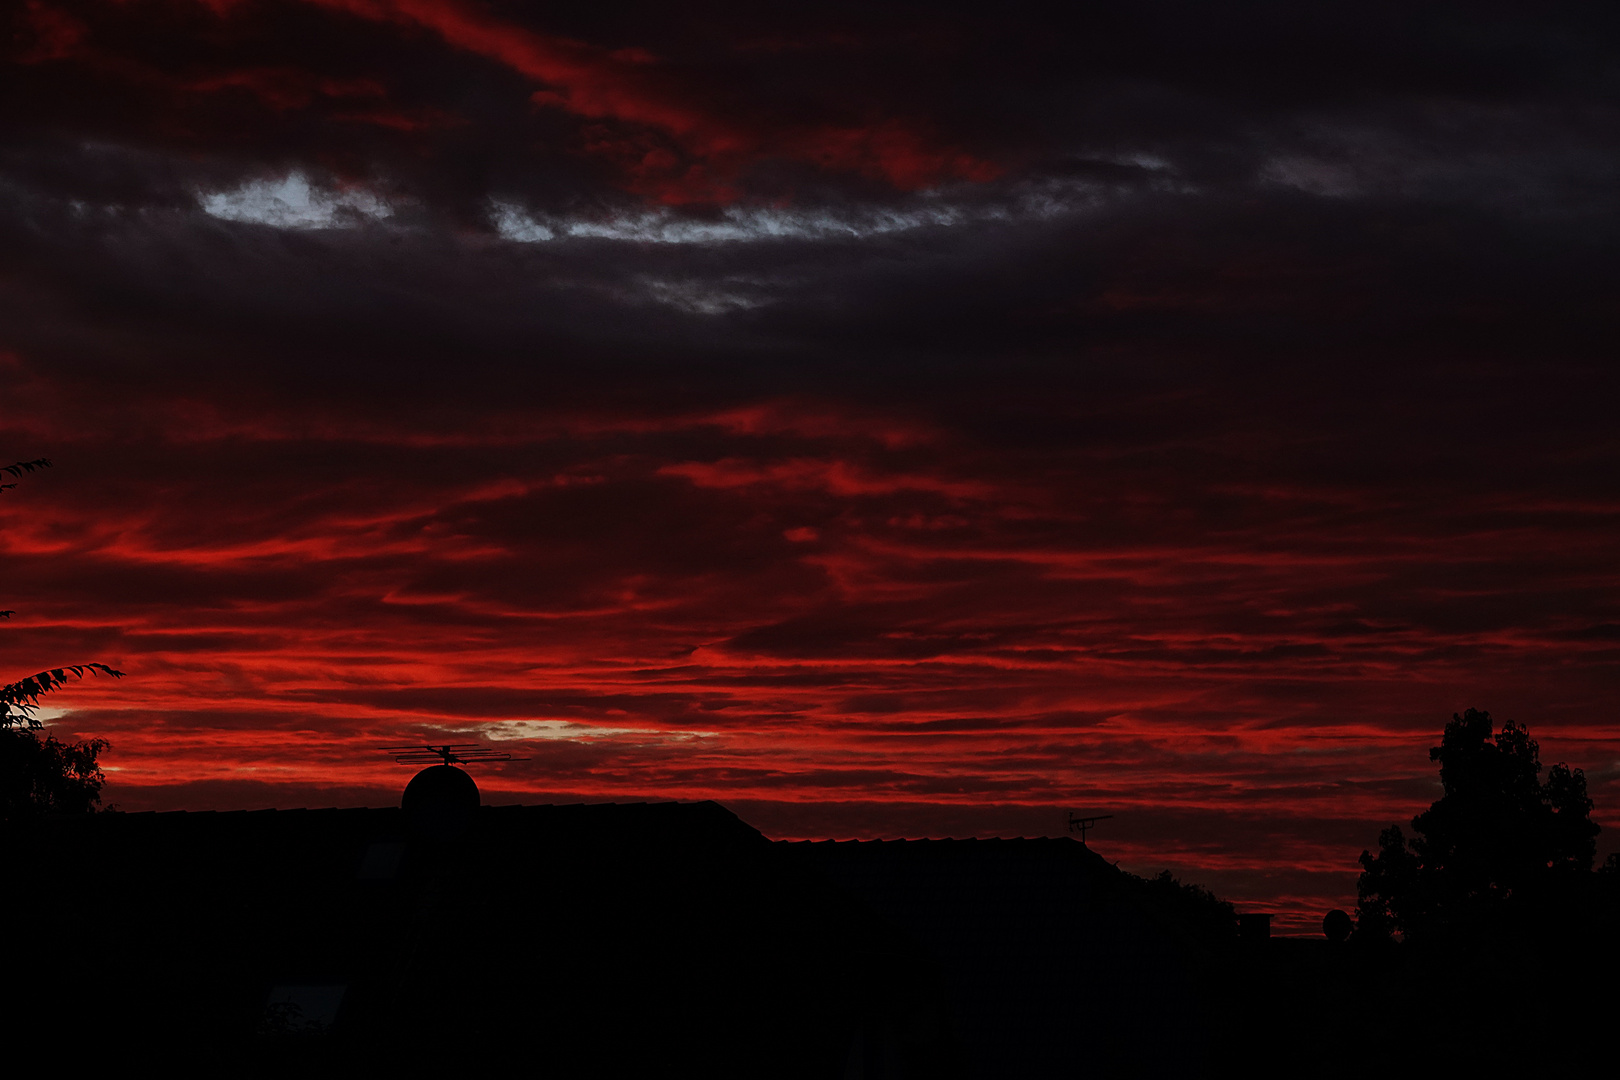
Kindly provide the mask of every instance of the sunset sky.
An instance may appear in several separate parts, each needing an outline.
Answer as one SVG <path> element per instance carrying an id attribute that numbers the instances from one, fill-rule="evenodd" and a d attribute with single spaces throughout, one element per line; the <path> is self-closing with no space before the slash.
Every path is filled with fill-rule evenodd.
<path id="1" fill-rule="evenodd" d="M 108 738 L 106 800 L 126 810 L 390 804 L 410 774 L 373 748 L 418 740 L 488 741 L 529 759 L 476 772 L 489 802 L 717 799 L 776 838 L 1062 835 L 1066 810 L 1109 814 L 1091 844 L 1138 873 L 1166 868 L 1298 930 L 1353 902 L 1357 854 L 1439 794 L 1427 753 L 1450 714 L 1472 706 L 1529 725 L 1544 758 L 1586 769 L 1606 854 L 1620 846 L 1620 8 L 1613 4 L 1201 3 L 1047 4 L 569 4 L 476 0 L 28 0 L 10 5 L 0 153 L 0 460 L 53 459 L 0 498 L 4 679 L 89 660 L 126 671 L 53 694 L 41 714 L 59 736 Z"/>

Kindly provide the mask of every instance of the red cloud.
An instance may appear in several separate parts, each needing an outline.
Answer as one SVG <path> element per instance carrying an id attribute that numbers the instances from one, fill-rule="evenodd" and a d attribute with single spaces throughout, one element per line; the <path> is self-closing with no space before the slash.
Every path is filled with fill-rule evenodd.
<path id="1" fill-rule="evenodd" d="M 751 172 L 770 162 L 788 163 L 829 173 L 860 176 L 906 192 L 957 180 L 984 182 L 1000 174 L 998 165 L 932 134 L 915 118 L 881 114 L 874 105 L 867 121 L 851 120 L 848 107 L 826 107 L 843 115 L 836 121 L 818 121 L 811 106 L 802 117 L 788 120 L 745 95 L 722 95 L 694 84 L 693 76 L 640 47 L 606 48 L 531 29 L 464 0 L 302 0 L 306 4 L 345 17 L 428 33 L 453 49 L 497 64 L 535 85 L 528 98 L 535 109 L 562 113 L 578 123 L 572 151 L 608 166 L 620 187 L 662 204 L 735 201 L 747 188 Z M 39 0 L 30 0 L 24 16 L 35 38 L 22 57 L 25 61 L 74 60 L 115 82 L 147 86 L 169 95 L 244 92 L 279 114 L 305 109 L 320 100 L 382 99 L 383 84 L 369 77 L 315 75 L 299 57 L 289 55 L 285 62 L 233 66 L 226 54 L 208 53 L 176 69 L 149 56 L 138 59 L 116 32 L 96 38 L 94 27 Z M 407 107 L 391 101 L 386 107 L 343 109 L 329 117 L 341 123 L 363 122 L 409 133 L 459 122 L 449 107 L 420 103 Z M 266 8 L 233 0 L 188 0 L 227 20 L 266 19 Z M 171 105 L 163 110 L 170 133 L 190 133 L 194 125 Z"/>
<path id="2" fill-rule="evenodd" d="M 6 600 L 26 620 L 6 629 L 17 671 L 95 657 L 130 673 L 118 686 L 76 685 L 56 699 L 73 731 L 112 738 L 110 797 L 126 805 L 388 800 L 405 777 L 369 747 L 439 734 L 514 740 L 532 760 L 479 778 L 497 800 L 721 798 L 779 837 L 1061 831 L 1064 806 L 1117 813 L 1092 842 L 1136 869 L 1172 868 L 1238 898 L 1302 908 L 1300 925 L 1347 901 L 1360 846 L 1426 802 L 1427 746 L 1460 692 L 1482 687 L 1573 763 L 1611 760 L 1613 734 L 1572 720 L 1571 704 L 1600 698 L 1614 635 L 1554 604 L 1555 619 L 1526 598 L 1579 578 L 1588 596 L 1613 595 L 1611 503 L 1516 501 L 1493 491 L 1437 520 L 1391 490 L 1142 474 L 1106 460 L 1001 451 L 915 419 L 795 401 L 762 401 L 708 412 L 494 420 L 455 442 L 377 417 L 344 425 L 299 413 L 140 409 L 154 429 L 131 443 L 86 412 L 31 410 L 28 429 L 62 447 L 59 470 L 0 500 L 0 551 L 12 572 Z M 1455 603 L 1506 574 L 1524 606 L 1509 625 L 1451 625 Z M 144 488 L 117 473 L 124 443 L 163 463 L 164 483 Z M 1482 510 L 1500 524 L 1467 562 L 1450 556 Z M 323 446 L 321 471 L 289 474 L 275 463 Z M 1599 810 L 1612 814 L 1620 788 L 1593 770 Z M 107 478 L 67 474 L 72 459 L 106 462 Z M 1525 710 L 1566 708 L 1563 727 Z M 1218 499 L 1214 524 L 1187 526 Z"/>
<path id="3" fill-rule="evenodd" d="M 19 58 L 23 63 L 37 63 L 65 58 L 75 54 L 88 31 L 86 23 L 66 12 L 39 0 L 27 0 L 22 13 L 22 21 L 31 33 L 32 41 L 26 44 Z"/>
<path id="4" fill-rule="evenodd" d="M 584 43 L 532 31 L 457 0 L 305 0 L 362 18 L 428 28 L 451 46 L 486 57 L 545 86 L 530 97 L 538 107 L 555 108 L 587 120 L 611 122 L 624 128 L 587 134 L 586 152 L 611 160 L 623 170 L 630 188 L 667 203 L 732 200 L 738 172 L 763 157 L 779 157 L 881 180 L 905 191 L 956 179 L 983 181 L 1000 174 L 996 165 L 953 147 L 939 145 L 897 120 L 861 127 L 826 126 L 778 131 L 754 119 L 722 115 L 685 97 L 677 84 L 660 70 L 656 57 L 642 49 L 603 50 Z"/>
<path id="5" fill-rule="evenodd" d="M 252 94 L 273 110 L 280 111 L 304 108 L 319 96 L 336 99 L 385 97 L 386 90 L 377 80 L 363 78 L 345 79 L 324 78 L 295 68 L 250 68 L 212 75 L 182 83 L 182 89 L 195 92 L 216 92 L 228 90 L 241 90 Z"/>

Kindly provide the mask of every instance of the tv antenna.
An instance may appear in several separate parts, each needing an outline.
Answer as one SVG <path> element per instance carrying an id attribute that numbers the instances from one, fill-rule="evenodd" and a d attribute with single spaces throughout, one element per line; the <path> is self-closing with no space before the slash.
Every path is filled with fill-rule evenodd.
<path id="1" fill-rule="evenodd" d="M 378 749 L 395 754 L 396 763 L 410 765 L 459 765 L 503 761 L 529 760 L 525 758 L 514 758 L 511 754 L 476 744 L 443 744 L 437 745 L 392 746 Z"/>
<path id="2" fill-rule="evenodd" d="M 1081 816 L 1069 811 L 1067 820 L 1069 833 L 1079 832 L 1082 845 L 1086 845 L 1086 835 L 1088 830 L 1094 827 L 1098 821 L 1111 819 L 1114 815 L 1103 815 Z"/>

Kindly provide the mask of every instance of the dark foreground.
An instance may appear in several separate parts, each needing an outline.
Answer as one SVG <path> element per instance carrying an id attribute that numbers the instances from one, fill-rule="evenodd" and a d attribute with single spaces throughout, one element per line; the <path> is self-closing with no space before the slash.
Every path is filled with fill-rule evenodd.
<path id="1" fill-rule="evenodd" d="M 14 906 L 5 959 L 6 1031 L 15 1058 L 31 1046 L 91 1068 L 123 1070 L 136 1061 L 246 1075 L 498 1070 L 521 1076 L 975 1077 L 1346 1076 L 1541 1074 L 1600 1067 L 1617 1000 L 1611 981 L 1613 947 L 1553 940 L 1421 954 L 1400 948 L 1284 939 L 1241 942 L 1147 903 L 1098 855 L 1069 840 L 773 844 L 716 804 L 484 808 L 461 835 L 433 838 L 409 831 L 398 809 L 111 815 L 37 823 L 3 838 Z"/>

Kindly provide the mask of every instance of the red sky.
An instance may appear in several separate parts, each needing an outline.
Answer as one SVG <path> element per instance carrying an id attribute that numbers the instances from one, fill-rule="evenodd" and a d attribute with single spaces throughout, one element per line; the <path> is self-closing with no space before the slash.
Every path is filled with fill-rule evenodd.
<path id="1" fill-rule="evenodd" d="M 478 776 L 490 801 L 718 799 L 773 837 L 1057 835 L 1069 809 L 1112 814 L 1092 843 L 1127 869 L 1176 872 L 1303 931 L 1353 898 L 1356 854 L 1437 795 L 1427 750 L 1452 712 L 1475 706 L 1529 725 L 1544 757 L 1585 768 L 1609 851 L 1620 831 L 1620 611 L 1612 206 L 1614 87 L 1563 13 L 1504 11 L 1467 32 L 1438 8 L 1428 34 L 1390 34 L 1395 8 L 1232 23 L 1173 5 L 1052 25 L 1030 12 L 828 6 L 784 21 L 743 7 L 597 12 L 427 0 L 29 2 L 18 14 L 0 179 L 0 409 L 6 461 L 48 455 L 57 465 L 0 497 L 9 672 L 96 659 L 128 672 L 54 694 L 47 714 L 58 733 L 110 738 L 108 800 L 127 809 L 389 803 L 408 776 L 373 747 L 418 739 L 482 739 L 529 758 Z"/>

